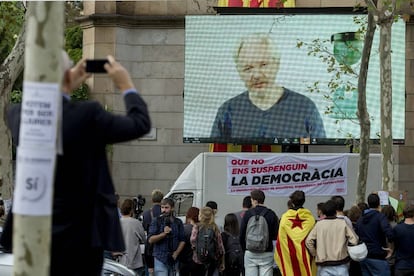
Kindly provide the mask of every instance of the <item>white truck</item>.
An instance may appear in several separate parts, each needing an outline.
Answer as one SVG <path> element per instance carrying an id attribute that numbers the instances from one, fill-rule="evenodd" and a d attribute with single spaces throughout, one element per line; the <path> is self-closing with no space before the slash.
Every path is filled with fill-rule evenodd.
<path id="1" fill-rule="evenodd" d="M 217 202 L 218 206 L 218 212 L 216 218 L 216 222 L 219 226 L 224 224 L 224 218 L 226 214 L 241 210 L 242 206 L 242 199 L 250 193 L 235 195 L 228 192 L 228 157 L 236 155 L 245 159 L 258 158 L 268 158 L 272 156 L 293 155 L 297 157 L 316 158 L 327 158 L 335 156 L 346 156 L 346 165 L 347 193 L 342 195 L 345 199 L 345 210 L 355 204 L 359 161 L 359 154 L 299 153 L 295 154 L 291 153 L 229 153 L 209 152 L 207 153 L 201 153 L 195 158 L 191 162 L 183 171 L 177 179 L 166 197 L 174 198 L 176 215 L 183 219 L 189 207 L 193 206 L 200 207 L 206 206 L 206 202 L 211 200 Z M 369 162 L 368 179 L 366 189 L 367 194 L 381 190 L 381 154 L 370 154 Z M 288 195 L 280 196 L 275 196 L 270 192 L 265 192 L 266 196 L 264 205 L 274 210 L 279 217 L 287 210 Z M 320 196 L 315 196 L 307 195 L 304 207 L 310 209 L 316 217 L 316 209 L 317 203 L 327 201 L 332 195 Z"/>

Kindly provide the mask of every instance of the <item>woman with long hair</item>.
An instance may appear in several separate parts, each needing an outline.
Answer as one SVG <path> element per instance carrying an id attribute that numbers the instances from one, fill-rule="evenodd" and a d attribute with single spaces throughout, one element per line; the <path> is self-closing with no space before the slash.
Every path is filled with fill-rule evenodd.
<path id="1" fill-rule="evenodd" d="M 193 226 L 192 232 L 190 240 L 194 251 L 193 259 L 196 264 L 196 270 L 198 275 L 205 275 L 212 276 L 217 268 L 220 272 L 224 270 L 224 248 L 222 240 L 220 231 L 216 223 L 213 210 L 209 207 L 204 207 L 200 209 L 199 218 L 199 223 Z M 200 258 L 200 248 L 197 248 L 204 244 L 209 246 L 209 251 L 213 246 L 215 252 L 208 252 L 208 255 L 212 257 L 207 259 L 209 260 L 204 262 Z M 207 234 L 213 232 L 213 238 L 207 242 L 204 242 L 203 240 Z M 203 235 L 199 235 L 199 233 L 203 233 Z M 212 247 L 210 244 L 214 243 Z M 205 252 L 206 248 L 203 249 Z M 207 235 L 210 237 L 210 234 Z"/>
<path id="2" fill-rule="evenodd" d="M 184 248 L 180 254 L 178 258 L 179 258 L 179 270 L 180 276 L 186 276 L 195 275 L 195 264 L 193 260 L 193 251 L 190 239 L 192 231 L 194 225 L 199 222 L 198 215 L 199 217 L 199 208 L 195 207 L 190 207 L 186 214 L 186 222 L 184 225 L 185 244 Z"/>
<path id="3" fill-rule="evenodd" d="M 234 213 L 230 213 L 225 216 L 224 223 L 224 230 L 221 234 L 225 250 L 225 268 L 222 274 L 224 276 L 238 276 L 242 273 L 243 267 L 243 252 L 240 243 L 239 236 L 240 232 L 239 225 L 237 217 Z"/>

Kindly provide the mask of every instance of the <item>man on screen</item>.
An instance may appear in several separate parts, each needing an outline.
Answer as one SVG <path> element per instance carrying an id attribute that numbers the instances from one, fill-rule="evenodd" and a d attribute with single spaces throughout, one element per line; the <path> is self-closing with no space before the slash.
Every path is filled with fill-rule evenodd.
<path id="1" fill-rule="evenodd" d="M 234 55 L 234 59 L 239 76 L 248 90 L 223 103 L 218 110 L 211 132 L 211 138 L 274 138 L 279 137 L 294 138 L 305 137 L 322 138 L 326 137 L 323 121 L 315 104 L 309 98 L 280 86 L 275 82 L 280 63 L 280 55 L 272 38 L 266 33 L 255 33 L 242 38 Z"/>

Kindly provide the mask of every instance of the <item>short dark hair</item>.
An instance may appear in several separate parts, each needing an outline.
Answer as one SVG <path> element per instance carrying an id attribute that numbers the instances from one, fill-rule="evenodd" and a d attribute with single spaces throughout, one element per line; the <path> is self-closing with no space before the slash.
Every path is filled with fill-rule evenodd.
<path id="1" fill-rule="evenodd" d="M 255 189 L 251 191 L 251 199 L 254 200 L 258 200 L 256 201 L 260 204 L 263 204 L 265 200 L 265 196 L 264 192 L 258 189 Z"/>
<path id="2" fill-rule="evenodd" d="M 368 196 L 367 200 L 369 208 L 378 208 L 380 205 L 380 199 L 378 195 L 374 193 L 372 193 Z"/>
<path id="3" fill-rule="evenodd" d="M 173 208 L 175 204 L 174 202 L 175 201 L 170 198 L 165 198 L 161 200 L 161 205 L 168 205 Z"/>
<path id="4" fill-rule="evenodd" d="M 397 220 L 397 215 L 395 209 L 391 205 L 387 205 L 383 207 L 382 206 L 381 213 L 382 213 L 386 216 L 389 222 L 396 222 Z"/>
<path id="5" fill-rule="evenodd" d="M 335 202 L 336 206 L 336 211 L 343 211 L 344 209 L 345 204 L 345 200 L 342 196 L 338 195 L 334 196 L 332 196 L 331 199 L 332 200 Z"/>
<path id="6" fill-rule="evenodd" d="M 324 213 L 324 209 L 323 209 L 325 202 L 320 202 L 318 203 L 317 204 L 317 209 L 321 211 L 323 213 Z"/>
<path id="7" fill-rule="evenodd" d="M 243 208 L 248 208 L 249 210 L 252 206 L 251 200 L 251 196 L 247 196 L 245 197 L 244 197 L 242 205 Z"/>
<path id="8" fill-rule="evenodd" d="M 300 190 L 297 190 L 291 194 L 289 198 L 290 198 L 292 203 L 295 208 L 303 207 L 303 205 L 305 202 L 305 194 L 304 192 Z"/>
<path id="9" fill-rule="evenodd" d="M 125 199 L 122 204 L 121 207 L 121 214 L 124 215 L 129 215 L 131 214 L 134 207 L 134 204 L 132 199 Z"/>
<path id="10" fill-rule="evenodd" d="M 414 205 L 410 204 L 404 208 L 403 211 L 403 216 L 406 218 L 414 218 Z"/>
<path id="11" fill-rule="evenodd" d="M 328 200 L 323 204 L 323 208 L 322 210 L 324 215 L 329 216 L 327 217 L 335 216 L 336 214 L 336 202 L 333 200 Z"/>
<path id="12" fill-rule="evenodd" d="M 216 210 L 218 209 L 218 206 L 216 202 L 214 201 L 209 201 L 206 203 L 206 207 L 210 207 L 211 209 Z"/>
<path id="13" fill-rule="evenodd" d="M 361 202 L 357 204 L 357 206 L 361 211 L 362 212 L 367 209 L 369 209 L 369 208 L 368 204 L 364 202 Z"/>

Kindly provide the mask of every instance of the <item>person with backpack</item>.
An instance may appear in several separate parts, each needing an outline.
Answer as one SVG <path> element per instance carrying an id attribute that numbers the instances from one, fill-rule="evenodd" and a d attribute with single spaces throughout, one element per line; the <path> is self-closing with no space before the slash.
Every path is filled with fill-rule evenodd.
<path id="1" fill-rule="evenodd" d="M 243 261 L 244 255 L 240 242 L 239 237 L 240 232 L 239 229 L 239 225 L 237 217 L 235 213 L 230 213 L 225 216 L 224 223 L 224 230 L 221 234 L 225 250 L 225 268 L 221 275 L 224 276 L 239 276 L 242 272 L 244 265 Z"/>
<path id="2" fill-rule="evenodd" d="M 195 269 L 195 264 L 193 260 L 193 251 L 192 246 L 190 241 L 192 230 L 194 225 L 199 222 L 199 208 L 193 206 L 189 208 L 186 214 L 186 222 L 184 225 L 185 244 L 184 248 L 178 258 L 179 260 L 179 270 L 180 276 L 188 276 L 195 275 L 194 271 Z"/>
<path id="3" fill-rule="evenodd" d="M 245 275 L 252 276 L 273 276 L 273 240 L 275 240 L 278 232 L 279 220 L 274 211 L 264 206 L 265 196 L 264 192 L 258 189 L 256 189 L 251 191 L 252 208 L 247 211 L 242 220 L 240 234 L 240 242 L 243 250 L 245 251 L 244 256 L 244 261 Z"/>
<path id="4" fill-rule="evenodd" d="M 157 218 L 152 220 L 149 230 L 149 235 L 148 239 L 149 243 L 154 245 L 153 253 L 154 259 L 154 272 L 156 276 L 173 276 L 176 274 L 178 267 L 178 257 L 185 245 L 184 229 L 182 221 L 173 215 L 174 207 L 174 201 L 170 198 L 164 198 L 161 202 L 161 208 L 162 214 Z"/>
<path id="5" fill-rule="evenodd" d="M 215 221 L 213 209 L 209 207 L 204 207 L 200 209 L 199 216 L 199 223 L 193 226 L 192 232 L 190 240 L 194 252 L 193 259 L 196 264 L 195 269 L 197 271 L 197 275 L 204 276 L 212 276 L 218 268 L 219 273 L 224 270 L 224 247 L 220 231 Z"/>

